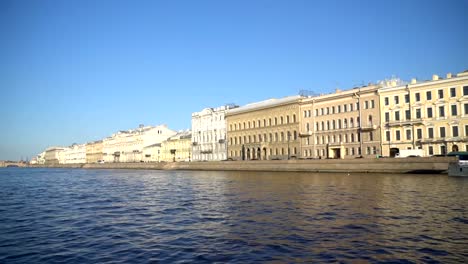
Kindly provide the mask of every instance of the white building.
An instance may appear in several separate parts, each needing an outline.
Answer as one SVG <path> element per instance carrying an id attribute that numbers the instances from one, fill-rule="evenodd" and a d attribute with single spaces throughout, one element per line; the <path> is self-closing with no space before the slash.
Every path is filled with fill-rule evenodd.
<path id="1" fill-rule="evenodd" d="M 149 151 L 144 151 L 146 146 L 147 150 L 149 146 L 162 143 L 165 140 L 171 136 L 176 134 L 176 131 L 170 129 L 165 125 L 160 125 L 153 127 L 140 125 L 140 128 L 124 131 L 120 131 L 103 140 L 103 158 L 105 162 L 129 162 L 152 161 L 157 161 L 156 153 Z"/>
<path id="2" fill-rule="evenodd" d="M 51 165 L 62 164 L 66 163 L 64 161 L 64 156 L 63 154 L 65 150 L 65 148 L 61 147 L 50 147 L 45 150 L 44 159 L 46 164 Z"/>
<path id="3" fill-rule="evenodd" d="M 86 144 L 73 144 L 72 146 L 65 148 L 62 155 L 63 155 L 63 163 L 66 164 L 75 164 L 86 163 Z"/>
<path id="4" fill-rule="evenodd" d="M 205 160 L 210 161 L 223 160 L 227 158 L 226 131 L 226 125 L 225 114 L 230 109 L 238 107 L 234 105 L 227 105 L 216 108 L 206 108 L 199 112 L 192 113 L 192 145 L 193 161 L 203 161 Z"/>

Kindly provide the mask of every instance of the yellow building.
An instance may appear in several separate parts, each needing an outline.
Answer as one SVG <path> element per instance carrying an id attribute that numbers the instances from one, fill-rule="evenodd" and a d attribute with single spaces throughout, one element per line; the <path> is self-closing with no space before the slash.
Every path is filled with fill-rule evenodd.
<path id="1" fill-rule="evenodd" d="M 422 149 L 425 156 L 436 155 L 444 155 L 448 152 L 455 151 L 468 151 L 468 71 L 456 75 L 448 74 L 444 80 L 435 74 L 430 81 L 418 82 L 414 79 L 408 84 L 385 87 L 379 90 L 381 109 L 381 130 L 383 155 L 392 157 L 404 149 Z"/>
<path id="2" fill-rule="evenodd" d="M 272 99 L 246 105 L 235 109 L 231 109 L 226 113 L 228 148 L 228 158 L 236 160 L 262 160 L 281 159 L 296 158 L 299 150 L 299 104 L 300 96 L 292 96 L 279 99 Z"/>
<path id="3" fill-rule="evenodd" d="M 191 135 L 191 131 L 184 131 L 180 132 L 164 141 L 163 142 L 161 147 L 162 149 L 161 157 L 161 161 L 172 162 L 191 161 L 192 149 Z"/>
<path id="4" fill-rule="evenodd" d="M 301 154 L 301 158 L 336 158 L 375 157 L 381 153 L 380 138 L 380 131 L 378 128 L 380 122 L 379 99 L 377 92 L 379 85 L 370 85 L 343 91 L 338 90 L 334 93 L 325 95 L 310 97 L 301 100 L 300 107 L 301 115 L 300 120 Z"/>
<path id="5" fill-rule="evenodd" d="M 98 140 L 98 141 L 91 142 L 86 144 L 86 163 L 96 163 L 100 160 L 103 160 L 103 142 L 102 140 Z"/>

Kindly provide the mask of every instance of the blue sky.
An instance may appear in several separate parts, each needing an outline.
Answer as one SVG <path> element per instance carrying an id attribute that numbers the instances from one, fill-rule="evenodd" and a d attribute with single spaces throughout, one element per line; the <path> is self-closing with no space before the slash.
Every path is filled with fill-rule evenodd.
<path id="1" fill-rule="evenodd" d="M 163 123 L 176 130 L 189 128 L 192 112 L 229 103 L 244 104 L 271 98 L 298 94 L 303 89 L 324 93 L 339 88 L 344 89 L 394 76 L 407 80 L 411 78 L 428 79 L 434 74 L 456 73 L 468 69 L 467 1 L 199 1 L 47 1 L 2 0 L 0 4 L 0 86 L 1 90 L 0 119 L 0 160 L 29 158 L 52 145 L 67 145 L 100 139 L 120 130 L 134 128 L 140 124 L 155 125 Z"/>

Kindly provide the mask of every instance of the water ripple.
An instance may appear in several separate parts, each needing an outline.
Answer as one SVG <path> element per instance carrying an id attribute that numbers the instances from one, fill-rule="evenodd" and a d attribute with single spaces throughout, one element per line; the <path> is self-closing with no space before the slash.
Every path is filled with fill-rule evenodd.
<path id="1" fill-rule="evenodd" d="M 381 175 L 369 174 L 348 176 L 339 174 L 222 172 L 174 172 L 152 171 L 38 169 L 0 169 L 0 263 L 145 263 L 152 262 L 175 263 L 242 263 L 265 262 L 298 263 L 325 262 L 356 263 L 464 263 L 468 258 L 467 193 L 468 182 L 435 175 Z"/>

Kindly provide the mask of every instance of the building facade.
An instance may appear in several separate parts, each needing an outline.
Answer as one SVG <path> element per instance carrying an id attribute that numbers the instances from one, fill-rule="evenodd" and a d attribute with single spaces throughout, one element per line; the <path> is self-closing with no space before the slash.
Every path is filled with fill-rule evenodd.
<path id="1" fill-rule="evenodd" d="M 44 161 L 45 159 L 44 164 L 49 165 L 65 164 L 64 156 L 63 154 L 65 150 L 65 148 L 61 147 L 50 147 L 45 150 Z"/>
<path id="2" fill-rule="evenodd" d="M 191 161 L 192 149 L 192 139 L 191 131 L 189 130 L 180 132 L 164 141 L 162 144 L 162 151 L 161 160 L 167 162 L 180 162 L 184 161 L 189 162 Z"/>
<path id="3" fill-rule="evenodd" d="M 444 155 L 452 151 L 468 151 L 468 71 L 456 75 L 448 74 L 445 79 L 433 74 L 432 80 L 419 82 L 414 79 L 408 84 L 385 87 L 379 90 L 381 107 L 381 130 L 383 155 L 393 157 L 403 149 L 422 149 L 425 156 Z"/>
<path id="4" fill-rule="evenodd" d="M 225 115 L 228 110 L 238 107 L 234 105 L 227 105 L 216 108 L 206 108 L 199 112 L 192 113 L 192 149 L 193 161 L 218 161 L 227 159 L 226 124 Z"/>
<path id="5" fill-rule="evenodd" d="M 120 131 L 103 140 L 103 158 L 105 162 L 139 162 L 144 160 L 143 150 L 145 147 L 160 143 L 172 136 L 176 134 L 176 131 L 170 129 L 165 125 L 159 125 L 154 127 L 141 125 L 139 128 L 125 131 Z M 151 157 L 145 157 L 145 159 L 154 160 L 155 158 Z M 144 154 L 148 156 L 153 154 Z"/>
<path id="6" fill-rule="evenodd" d="M 64 164 L 79 164 L 86 163 L 86 145 L 84 144 L 73 144 L 72 146 L 64 148 L 63 155 Z"/>
<path id="7" fill-rule="evenodd" d="M 86 144 L 86 163 L 96 163 L 101 160 L 103 160 L 103 142 L 102 140 L 98 140 L 98 141 L 91 142 Z"/>
<path id="8" fill-rule="evenodd" d="M 229 110 L 226 115 L 227 126 L 228 130 L 227 134 L 228 144 L 228 159 L 239 160 L 261 160 L 284 159 L 296 158 L 300 147 L 299 136 L 299 102 L 302 96 L 291 96 L 286 98 L 268 100 L 250 104 L 237 108 Z"/>
<path id="9" fill-rule="evenodd" d="M 362 157 L 375 157 L 381 153 L 380 140 L 380 130 L 378 129 L 380 122 L 379 99 L 377 91 L 380 86 L 374 85 L 370 85 L 343 91 L 338 90 L 332 94 L 311 97 L 301 100 L 300 109 L 301 113 L 300 122 L 301 152 L 301 158 L 335 158 L 340 159 Z"/>

